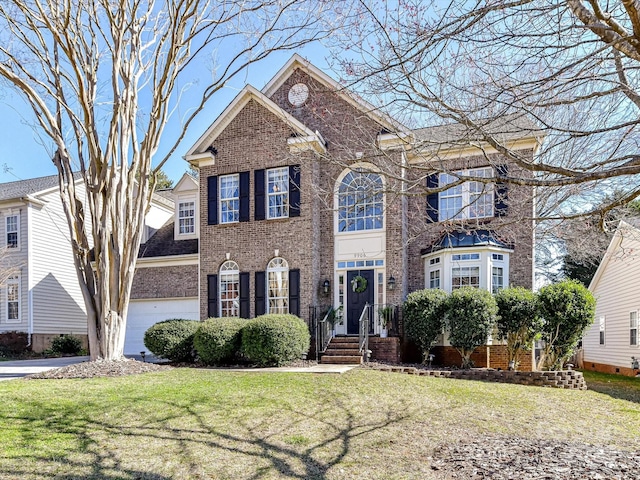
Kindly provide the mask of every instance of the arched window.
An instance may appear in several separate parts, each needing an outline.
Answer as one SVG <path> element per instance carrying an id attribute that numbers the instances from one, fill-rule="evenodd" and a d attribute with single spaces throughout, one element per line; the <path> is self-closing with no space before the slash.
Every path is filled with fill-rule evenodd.
<path id="1" fill-rule="evenodd" d="M 375 173 L 363 171 L 351 171 L 344 176 L 338 190 L 338 232 L 369 230 L 379 229 L 383 228 L 383 184 L 381 176 Z"/>
<path id="2" fill-rule="evenodd" d="M 240 293 L 239 286 L 239 268 L 237 263 L 229 260 L 223 263 L 220 269 L 219 277 L 220 287 L 220 315 L 223 317 L 239 317 L 239 297 Z"/>
<path id="3" fill-rule="evenodd" d="M 267 313 L 284 314 L 289 313 L 289 269 L 288 262 L 284 259 L 280 257 L 276 257 L 270 261 L 267 267 Z"/>

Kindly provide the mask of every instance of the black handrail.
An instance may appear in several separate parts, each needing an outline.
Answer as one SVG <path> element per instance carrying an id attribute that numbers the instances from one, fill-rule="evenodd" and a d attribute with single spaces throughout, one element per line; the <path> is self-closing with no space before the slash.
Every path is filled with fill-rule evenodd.
<path id="1" fill-rule="evenodd" d="M 360 355 L 362 355 L 364 363 L 368 363 L 370 353 L 369 348 L 369 335 L 371 324 L 370 305 L 366 303 L 360 316 L 359 321 L 359 351 Z"/>

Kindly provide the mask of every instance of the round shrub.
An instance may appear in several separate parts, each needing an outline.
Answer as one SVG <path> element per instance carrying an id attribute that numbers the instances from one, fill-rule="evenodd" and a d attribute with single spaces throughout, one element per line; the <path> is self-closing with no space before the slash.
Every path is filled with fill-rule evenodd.
<path id="1" fill-rule="evenodd" d="M 498 308 L 494 299 L 490 292 L 472 287 L 463 287 L 453 291 L 447 301 L 447 324 L 449 332 L 449 340 L 452 346 L 457 349 L 462 358 L 462 368 L 468 368 L 472 366 L 470 358 L 474 350 L 479 346 L 486 344 L 489 335 L 495 325 Z"/>
<path id="2" fill-rule="evenodd" d="M 82 343 L 81 339 L 73 335 L 66 334 L 54 338 L 47 352 L 56 355 L 79 355 L 82 350 Z"/>
<path id="3" fill-rule="evenodd" d="M 310 335 L 307 326 L 303 320 L 293 315 L 273 314 L 266 314 L 248 322 L 242 331 L 242 351 L 250 361 L 260 366 L 280 366 L 301 358 L 302 354 L 308 351 L 310 343 Z"/>
<path id="4" fill-rule="evenodd" d="M 193 361 L 193 342 L 194 336 L 201 322 L 195 320 L 171 319 L 156 323 L 144 333 L 144 344 L 153 354 L 160 358 L 165 358 L 175 362 L 186 361 Z"/>
<path id="5" fill-rule="evenodd" d="M 194 347 L 201 361 L 208 365 L 215 365 L 227 363 L 240 351 L 241 345 L 241 330 L 247 324 L 247 320 L 236 318 L 211 318 L 200 324 L 194 338 Z"/>
<path id="6" fill-rule="evenodd" d="M 438 335 L 442 333 L 444 326 L 444 319 L 446 312 L 446 305 L 447 293 L 439 289 L 424 289 L 409 294 L 403 306 L 403 315 L 405 332 L 408 338 L 415 342 L 420 349 L 423 356 L 425 360 L 436 340 Z"/>

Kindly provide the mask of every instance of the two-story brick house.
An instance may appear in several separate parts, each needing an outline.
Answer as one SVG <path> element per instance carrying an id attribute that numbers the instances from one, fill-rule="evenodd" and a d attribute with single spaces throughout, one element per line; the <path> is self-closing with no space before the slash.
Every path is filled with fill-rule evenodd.
<path id="1" fill-rule="evenodd" d="M 186 154 L 185 159 L 199 168 L 200 317 L 237 316 L 249 318 L 268 312 L 290 312 L 305 318 L 315 305 L 343 306 L 343 322 L 335 327 L 337 335 L 358 333 L 358 318 L 365 304 L 400 304 L 409 292 L 421 288 L 442 288 L 449 291 L 464 284 L 494 290 L 510 284 L 533 286 L 533 190 L 469 181 L 443 189 L 460 174 L 470 177 L 504 176 L 513 167 L 493 149 L 446 126 L 412 131 L 383 115 L 296 54 L 261 91 L 247 85 Z M 500 138 L 532 159 L 539 138 L 512 126 L 501 129 Z M 428 162 L 446 162 L 449 173 L 435 174 Z M 376 323 L 374 334 L 382 328 Z"/>

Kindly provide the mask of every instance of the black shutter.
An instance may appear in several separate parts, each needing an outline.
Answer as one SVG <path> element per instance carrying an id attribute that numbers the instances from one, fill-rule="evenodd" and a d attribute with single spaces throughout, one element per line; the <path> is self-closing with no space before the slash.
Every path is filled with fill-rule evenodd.
<path id="1" fill-rule="evenodd" d="M 208 180 L 208 188 L 207 192 L 208 204 L 208 225 L 214 225 L 218 224 L 218 187 L 217 176 L 209 176 L 207 180 Z"/>
<path id="2" fill-rule="evenodd" d="M 262 315 L 266 313 L 266 279 L 265 272 L 264 271 L 260 272 L 255 272 L 255 315 L 258 316 Z"/>
<path id="3" fill-rule="evenodd" d="M 209 318 L 214 318 L 218 317 L 218 275 L 207 275 L 207 288 L 208 308 L 208 312 L 207 314 Z"/>
<path id="4" fill-rule="evenodd" d="M 249 222 L 249 188 L 250 176 L 249 172 L 241 172 L 239 175 L 239 222 Z"/>
<path id="5" fill-rule="evenodd" d="M 435 192 L 427 195 L 427 223 L 437 223 L 438 219 L 439 211 L 438 213 L 439 205 L 439 193 Z M 439 174 L 435 173 L 428 176 L 426 185 L 428 189 L 433 189 L 438 188 L 439 184 Z"/>
<path id="6" fill-rule="evenodd" d="M 289 199 L 290 203 L 289 208 L 289 217 L 300 217 L 300 165 L 294 165 L 289 167 Z"/>
<path id="7" fill-rule="evenodd" d="M 255 195 L 255 220 L 265 220 L 265 170 L 255 170 L 254 175 L 255 183 L 254 181 Z"/>
<path id="8" fill-rule="evenodd" d="M 508 212 L 508 184 L 500 182 L 497 182 L 495 186 L 494 197 L 494 208 L 495 216 L 505 216 Z M 496 175 L 499 177 L 506 177 L 508 173 L 508 169 L 507 165 L 496 165 Z"/>
<path id="9" fill-rule="evenodd" d="M 289 313 L 294 315 L 299 316 L 300 310 L 300 269 L 290 269 L 289 272 Z"/>
<path id="10" fill-rule="evenodd" d="M 240 272 L 239 277 L 239 314 L 240 318 L 250 318 L 250 297 L 249 286 L 250 274 L 247 272 Z"/>

